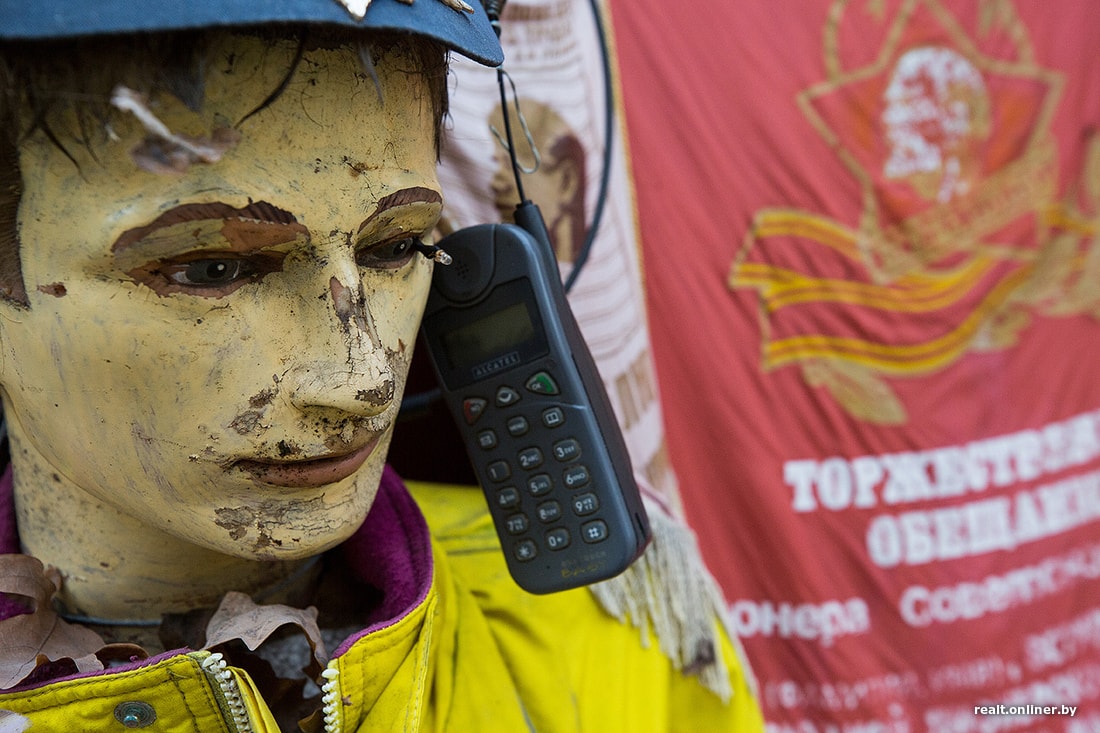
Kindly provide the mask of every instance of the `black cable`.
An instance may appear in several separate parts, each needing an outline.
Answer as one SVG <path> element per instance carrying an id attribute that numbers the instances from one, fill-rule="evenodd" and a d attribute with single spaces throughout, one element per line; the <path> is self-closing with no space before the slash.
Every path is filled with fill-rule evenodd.
<path id="1" fill-rule="evenodd" d="M 563 285 L 565 292 L 570 292 L 588 259 L 606 207 L 611 170 L 615 123 L 614 95 L 611 68 L 611 60 L 598 0 L 589 0 L 601 56 L 604 91 L 604 141 L 601 173 L 596 202 L 591 222 L 587 226 L 583 242 L 573 262 L 573 267 Z M 508 102 L 504 83 L 505 73 L 502 68 L 497 71 L 501 100 L 501 106 L 507 146 L 520 205 L 528 203 L 523 187 L 521 173 L 512 135 Z M 485 6 L 499 37 L 500 30 L 498 19 L 504 4 L 501 0 L 488 0 Z"/>
<path id="2" fill-rule="evenodd" d="M 604 88 L 604 147 L 602 157 L 602 167 L 595 207 L 582 244 L 573 263 L 573 267 L 563 286 L 566 293 L 570 292 L 588 259 L 605 210 L 612 166 L 612 156 L 615 127 L 614 92 L 612 81 L 610 52 L 605 34 L 605 28 L 599 6 L 599 0 L 589 0 L 600 50 Z M 507 144 L 518 196 L 521 202 L 526 202 L 518 160 L 514 152 L 503 69 L 498 69 L 497 74 L 501 97 L 501 106 Z M 403 399 L 399 415 L 405 417 L 427 410 L 442 397 L 442 389 L 434 388 L 429 390 L 407 395 Z M 499 19 L 506 0 L 482 0 L 492 27 L 499 38 L 501 32 Z"/>
<path id="3" fill-rule="evenodd" d="M 521 203 L 528 202 L 522 184 L 522 178 L 518 158 L 515 152 L 514 142 L 511 127 L 505 84 L 505 73 L 501 67 L 497 71 L 498 86 L 500 91 L 503 122 L 505 130 L 505 139 L 507 143 L 509 156 L 518 197 Z"/>
<path id="4" fill-rule="evenodd" d="M 612 148 L 614 137 L 614 95 L 612 83 L 610 52 L 607 44 L 602 17 L 597 0 L 589 0 L 597 33 L 598 43 L 601 55 L 605 97 L 605 136 L 601 177 L 593 216 L 582 245 L 574 261 L 573 268 L 564 283 L 566 293 L 570 292 L 586 262 L 601 222 L 606 203 L 612 164 Z"/>

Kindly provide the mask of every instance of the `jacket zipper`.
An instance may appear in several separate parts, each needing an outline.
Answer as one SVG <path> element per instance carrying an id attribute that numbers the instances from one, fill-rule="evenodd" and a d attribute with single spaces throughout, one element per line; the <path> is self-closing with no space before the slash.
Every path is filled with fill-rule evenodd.
<path id="1" fill-rule="evenodd" d="M 321 674 L 326 681 L 322 686 L 322 710 L 324 717 L 324 733 L 340 733 L 342 729 L 341 712 L 341 701 L 339 693 L 339 673 L 335 660 L 331 660 Z"/>
<path id="2" fill-rule="evenodd" d="M 213 653 L 201 662 L 201 666 L 211 680 L 217 684 L 227 705 L 236 733 L 254 733 L 238 686 L 231 672 L 227 669 L 228 665 L 221 653 Z"/>

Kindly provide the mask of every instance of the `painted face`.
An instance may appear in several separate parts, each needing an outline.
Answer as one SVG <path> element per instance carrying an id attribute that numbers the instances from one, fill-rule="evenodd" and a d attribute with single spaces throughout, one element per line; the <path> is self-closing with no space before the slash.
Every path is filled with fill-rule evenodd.
<path id="1" fill-rule="evenodd" d="M 1 368 L 8 420 L 36 475 L 17 476 L 17 482 L 50 480 L 50 471 L 75 483 L 95 498 L 168 533 L 225 554 L 261 559 L 305 557 L 336 544 L 354 531 L 373 502 L 430 278 L 430 264 L 410 247 L 430 234 L 440 213 L 431 104 L 426 85 L 404 59 L 378 59 L 381 96 L 351 50 L 308 50 L 281 97 L 240 126 L 240 139 L 216 162 L 192 164 L 179 174 L 149 173 L 137 166 L 134 151 L 147 136 L 135 115 L 113 123 L 112 140 L 90 150 L 71 140 L 65 147 L 79 165 L 39 134 L 20 148 L 25 190 L 19 216 L 23 269 L 30 307 L 0 306 Z M 199 114 L 168 98 L 153 99 L 146 108 L 176 134 L 214 139 L 258 106 L 284 79 L 296 49 L 239 37 L 217 52 L 206 73 L 206 100 Z"/>

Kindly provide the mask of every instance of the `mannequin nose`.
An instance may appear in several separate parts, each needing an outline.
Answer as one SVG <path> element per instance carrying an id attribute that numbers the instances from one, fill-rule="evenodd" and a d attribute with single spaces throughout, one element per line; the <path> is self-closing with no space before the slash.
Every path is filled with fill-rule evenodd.
<path id="1" fill-rule="evenodd" d="M 357 276 L 353 279 L 346 276 L 330 275 L 326 296 L 312 300 L 307 309 L 315 314 L 320 305 L 319 318 L 309 318 L 294 365 L 284 379 L 289 383 L 289 400 L 299 408 L 329 408 L 352 414 L 367 416 L 380 414 L 392 403 L 396 392 L 396 376 L 377 331 Z"/>

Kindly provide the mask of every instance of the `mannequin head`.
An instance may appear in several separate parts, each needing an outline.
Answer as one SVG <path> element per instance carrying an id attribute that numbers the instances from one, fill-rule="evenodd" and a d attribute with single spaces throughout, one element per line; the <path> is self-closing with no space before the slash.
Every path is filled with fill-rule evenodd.
<path id="1" fill-rule="evenodd" d="M 72 605 L 95 615 L 148 614 L 180 607 L 162 595 L 119 603 L 117 590 L 93 590 L 96 569 L 117 575 L 140 565 L 143 554 L 179 558 L 180 598 L 225 592 L 217 578 L 187 589 L 189 573 L 231 565 L 238 585 L 254 571 L 259 584 L 348 537 L 360 524 L 374 499 L 430 279 L 431 265 L 412 246 L 429 238 L 443 206 L 435 174 L 439 124 L 444 106 L 444 48 L 427 40 L 383 36 L 271 35 L 220 31 L 155 42 L 152 56 L 143 55 L 147 43 L 96 42 L 69 60 L 71 69 L 98 68 L 95 74 L 53 72 L 19 76 L 29 54 L 17 52 L 5 73 L 31 92 L 5 110 L 20 126 L 5 156 L 5 211 L 18 207 L 5 233 L 4 301 L 0 305 L 0 382 L 11 439 L 20 534 L 26 550 L 63 570 Z"/>

